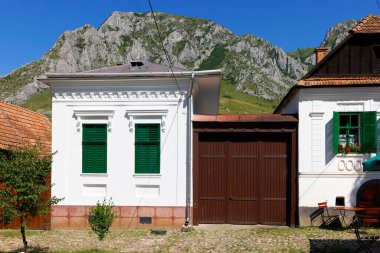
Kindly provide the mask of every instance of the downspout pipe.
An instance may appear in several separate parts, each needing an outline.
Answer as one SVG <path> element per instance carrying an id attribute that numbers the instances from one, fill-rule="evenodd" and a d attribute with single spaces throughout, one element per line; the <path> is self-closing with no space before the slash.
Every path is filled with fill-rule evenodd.
<path id="1" fill-rule="evenodd" d="M 185 221 L 184 228 L 190 227 L 189 226 L 190 218 L 191 196 L 191 156 L 192 138 L 191 140 L 192 134 L 192 123 L 191 119 L 192 113 L 192 102 L 191 98 L 194 84 L 195 77 L 195 73 L 193 70 L 191 77 L 190 85 L 188 93 L 187 120 L 187 135 L 186 156 L 186 160 L 187 158 L 186 165 L 186 200 Z"/>

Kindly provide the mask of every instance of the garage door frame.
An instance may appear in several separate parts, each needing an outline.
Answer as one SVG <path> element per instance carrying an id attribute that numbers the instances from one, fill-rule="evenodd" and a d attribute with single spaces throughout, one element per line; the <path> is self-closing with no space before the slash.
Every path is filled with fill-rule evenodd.
<path id="1" fill-rule="evenodd" d="M 199 176 L 200 172 L 199 161 L 199 153 L 198 153 L 200 142 L 199 138 L 200 134 L 215 133 L 225 134 L 226 133 L 240 133 L 238 134 L 251 133 L 264 134 L 279 133 L 287 135 L 290 140 L 289 156 L 290 161 L 289 176 L 290 189 L 287 197 L 290 201 L 287 212 L 289 214 L 286 222 L 288 226 L 298 226 L 298 200 L 297 196 L 298 188 L 297 150 L 297 127 L 298 123 L 297 119 L 291 116 L 273 115 L 269 115 L 265 118 L 252 117 L 251 115 L 242 115 L 237 119 L 232 120 L 224 115 L 222 119 L 218 118 L 214 119 L 211 121 L 198 116 L 193 118 L 193 203 L 193 225 L 199 225 L 199 216 L 200 214 L 198 209 L 199 205 Z M 246 119 L 251 116 L 251 120 Z"/>

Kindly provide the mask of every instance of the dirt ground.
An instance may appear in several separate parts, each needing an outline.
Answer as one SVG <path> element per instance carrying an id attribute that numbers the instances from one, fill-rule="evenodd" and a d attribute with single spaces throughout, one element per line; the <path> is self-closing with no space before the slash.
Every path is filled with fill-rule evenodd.
<path id="1" fill-rule="evenodd" d="M 168 230 L 167 235 L 153 235 L 150 230 L 145 229 L 123 230 L 112 230 L 103 241 L 98 241 L 96 235 L 87 231 L 28 231 L 28 242 L 34 252 L 160 252 L 355 252 L 357 248 L 357 243 L 355 239 L 355 235 L 351 229 L 343 230 L 327 230 L 314 227 L 298 228 L 276 227 L 234 226 L 203 225 L 197 227 L 186 233 L 178 230 Z M 18 230 L 0 230 L 0 252 L 17 252 L 22 251 L 22 243 Z M 375 252 L 380 251 L 380 242 L 373 247 Z M 373 229 L 369 232 L 380 234 L 380 229 Z"/>

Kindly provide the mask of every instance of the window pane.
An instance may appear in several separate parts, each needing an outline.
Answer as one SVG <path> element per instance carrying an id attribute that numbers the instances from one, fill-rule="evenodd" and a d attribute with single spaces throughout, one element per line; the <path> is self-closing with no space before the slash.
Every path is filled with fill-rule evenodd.
<path id="1" fill-rule="evenodd" d="M 349 125 L 349 115 L 345 114 L 341 114 L 340 117 L 340 126 L 344 126 L 343 127 L 347 126 L 348 123 Z"/>
<path id="2" fill-rule="evenodd" d="M 349 132 L 349 143 L 352 144 L 359 144 L 359 129 L 350 129 Z"/>
<path id="3" fill-rule="evenodd" d="M 339 144 L 344 145 L 346 145 L 346 129 L 342 129 L 342 127 L 339 131 Z"/>
<path id="4" fill-rule="evenodd" d="M 355 114 L 351 115 L 351 126 L 356 127 L 360 126 L 359 125 L 359 115 Z"/>

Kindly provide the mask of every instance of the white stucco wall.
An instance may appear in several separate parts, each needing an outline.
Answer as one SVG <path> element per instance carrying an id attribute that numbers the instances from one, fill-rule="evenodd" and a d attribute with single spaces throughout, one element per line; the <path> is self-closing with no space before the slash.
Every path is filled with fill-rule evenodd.
<path id="1" fill-rule="evenodd" d="M 338 111 L 342 112 L 349 111 L 355 112 L 360 111 L 377 111 L 379 120 L 380 106 L 380 87 L 365 87 L 361 88 L 327 88 L 303 89 L 299 90 L 299 102 L 298 157 L 299 175 L 299 207 L 315 207 L 318 202 L 327 200 L 330 206 L 335 205 L 335 200 L 336 196 L 345 196 L 346 205 L 356 205 L 356 193 L 358 188 L 366 181 L 371 179 L 380 178 L 380 172 L 363 172 L 362 166 L 361 162 L 376 154 L 359 154 L 335 155 L 332 150 L 333 146 L 333 125 L 332 120 L 334 111 Z M 378 151 L 380 146 L 378 143 Z"/>
<path id="2" fill-rule="evenodd" d="M 51 88 L 53 94 L 52 117 L 52 150 L 57 152 L 53 157 L 52 180 L 53 186 L 52 195 L 66 198 L 58 205 L 93 205 L 104 196 L 112 197 L 115 206 L 186 206 L 186 167 L 187 95 L 181 96 L 172 80 L 156 80 L 152 79 L 143 81 L 133 80 L 124 83 L 102 84 L 97 83 L 53 84 Z M 137 123 L 161 123 L 161 163 L 159 175 L 143 175 L 135 174 L 135 167 L 134 140 L 135 134 L 133 125 Z M 82 123 L 105 123 L 109 125 L 107 136 L 107 174 L 82 174 Z M 179 80 L 182 90 L 187 91 L 191 78 Z"/>

